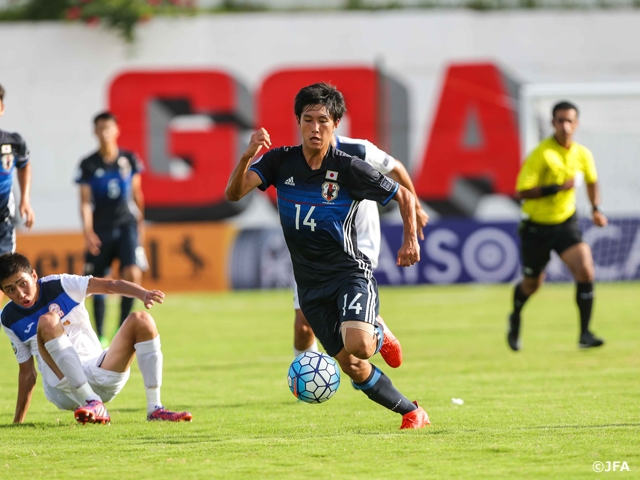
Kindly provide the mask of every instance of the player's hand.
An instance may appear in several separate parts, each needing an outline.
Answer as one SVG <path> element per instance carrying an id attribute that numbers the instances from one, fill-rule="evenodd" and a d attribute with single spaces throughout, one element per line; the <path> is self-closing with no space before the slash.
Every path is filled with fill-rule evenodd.
<path id="1" fill-rule="evenodd" d="M 594 211 L 593 214 L 592 218 L 594 225 L 598 226 L 599 227 L 603 227 L 607 225 L 608 224 L 608 220 L 604 214 L 602 212 L 598 211 Z"/>
<path id="2" fill-rule="evenodd" d="M 416 216 L 417 230 L 418 236 L 420 240 L 424 240 L 424 236 L 423 229 L 427 224 L 429 220 L 429 215 L 420 207 L 416 207 Z"/>
<path id="3" fill-rule="evenodd" d="M 251 158 L 255 157 L 262 148 L 269 149 L 271 146 L 271 142 L 270 137 L 266 129 L 261 128 L 252 135 L 248 146 L 245 151 L 245 155 L 252 157 Z"/>
<path id="4" fill-rule="evenodd" d="M 414 236 L 408 240 L 405 238 L 403 244 L 398 252 L 397 263 L 398 266 L 408 267 L 420 261 L 420 247 L 416 237 Z"/>
<path id="5" fill-rule="evenodd" d="M 35 216 L 29 202 L 25 201 L 21 201 L 19 208 L 19 212 L 21 217 L 24 221 L 24 225 L 29 229 L 31 228 L 35 220 Z"/>
<path id="6" fill-rule="evenodd" d="M 560 185 L 559 189 L 560 191 L 573 189 L 575 185 L 575 180 L 574 178 L 570 178 L 572 179 L 567 180 L 564 184 Z"/>
<path id="7" fill-rule="evenodd" d="M 92 255 L 97 256 L 100 252 L 101 242 L 98 236 L 93 232 L 85 232 L 85 242 L 88 250 Z"/>
<path id="8" fill-rule="evenodd" d="M 145 308 L 149 309 L 156 303 L 162 304 L 164 299 L 165 295 L 162 291 L 156 290 L 147 290 L 143 299 L 142 300 L 144 304 Z"/>

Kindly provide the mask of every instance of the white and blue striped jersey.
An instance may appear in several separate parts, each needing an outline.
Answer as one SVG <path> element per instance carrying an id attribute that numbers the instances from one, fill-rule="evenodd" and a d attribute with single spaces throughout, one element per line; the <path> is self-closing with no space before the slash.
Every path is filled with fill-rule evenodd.
<path id="1" fill-rule="evenodd" d="M 102 347 L 91 325 L 89 315 L 84 304 L 88 283 L 91 277 L 64 274 L 47 276 L 38 280 L 40 287 L 39 297 L 32 307 L 24 308 L 12 302 L 7 304 L 0 315 L 2 326 L 11 341 L 18 363 L 23 363 L 33 356 L 37 358 L 39 371 L 43 373 L 44 381 L 50 380 L 49 384 L 57 384 L 57 379 L 47 379 L 45 373 L 52 370 L 42 368 L 42 361 L 39 354 L 36 333 L 39 317 L 48 312 L 54 312 L 58 314 L 65 332 L 82 360 L 96 357 L 102 353 Z"/>
<path id="2" fill-rule="evenodd" d="M 361 201 L 367 199 L 376 201 L 384 205 L 392 199 L 400 186 L 363 161 L 334 148 L 330 147 L 320 169 L 312 170 L 306 161 L 301 146 L 277 148 L 266 153 L 249 168 L 262 178 L 260 189 L 265 190 L 271 185 L 276 186 L 278 210 L 283 231 L 291 256 L 295 279 L 299 286 L 305 288 L 321 287 L 350 276 L 371 277 L 371 261 L 358 249 L 355 220 Z"/>
<path id="3" fill-rule="evenodd" d="M 18 133 L 12 133 L 0 130 L 0 221 L 6 220 L 15 214 L 15 203 L 12 192 L 12 185 L 14 168 L 22 169 L 26 166 L 29 160 L 29 151 L 25 141 Z"/>
<path id="4" fill-rule="evenodd" d="M 358 242 L 358 249 L 370 259 L 373 269 L 377 268 L 381 242 L 380 223 L 378 208 L 375 202 L 368 200 L 363 200 L 360 204 L 356 218 L 356 226 Z M 343 136 L 336 136 L 337 143 L 336 148 L 352 156 L 358 157 L 371 165 L 377 170 L 385 175 L 394 170 L 396 160 L 391 156 L 367 140 L 355 139 Z"/>

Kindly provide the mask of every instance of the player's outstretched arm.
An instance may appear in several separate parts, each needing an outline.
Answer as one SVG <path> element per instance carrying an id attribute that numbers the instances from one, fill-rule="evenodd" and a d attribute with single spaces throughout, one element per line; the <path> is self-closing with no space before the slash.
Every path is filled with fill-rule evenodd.
<path id="1" fill-rule="evenodd" d="M 262 148 L 267 149 L 271 147 L 271 142 L 270 137 L 266 129 L 262 128 L 252 135 L 248 146 L 231 175 L 225 192 L 226 198 L 231 201 L 238 201 L 257 187 L 262 184 L 262 180 L 258 174 L 248 169 L 252 161 Z"/>
<path id="2" fill-rule="evenodd" d="M 28 162 L 24 167 L 17 169 L 17 176 L 21 194 L 21 198 L 19 206 L 19 212 L 24 221 L 24 225 L 29 229 L 31 228 L 35 220 L 35 216 L 30 203 L 31 179 L 31 166 Z"/>
<path id="3" fill-rule="evenodd" d="M 406 188 L 400 185 L 394 198 L 398 203 L 403 222 L 403 229 L 404 237 L 402 246 L 398 252 L 397 265 L 407 267 L 417 263 L 420 259 L 420 248 L 417 240 L 416 231 L 417 233 L 415 206 L 415 198 L 411 192 Z"/>
<path id="4" fill-rule="evenodd" d="M 408 172 L 402 163 L 396 159 L 393 170 L 387 175 L 389 176 L 411 192 L 415 198 L 415 203 L 417 227 L 419 239 L 424 240 L 423 228 L 428 224 L 429 216 L 424 210 L 416 194 L 414 185 Z"/>
<path id="5" fill-rule="evenodd" d="M 147 290 L 137 284 L 123 280 L 115 280 L 92 277 L 89 281 L 87 289 L 87 295 L 94 294 L 116 294 L 141 300 L 146 308 L 149 309 L 156 303 L 162 304 L 165 296 L 164 293 L 158 290 Z"/>
<path id="6" fill-rule="evenodd" d="M 19 373 L 18 394 L 14 419 L 14 423 L 23 423 L 25 419 L 31 402 L 32 394 L 36 384 L 37 373 L 35 367 L 33 357 L 28 360 L 19 364 Z"/>
<path id="7" fill-rule="evenodd" d="M 599 210 L 600 202 L 600 191 L 598 182 L 589 184 L 589 183 L 586 184 L 588 196 L 591 203 L 593 209 L 592 214 L 592 220 L 595 225 L 600 227 L 604 227 L 608 224 L 608 220 L 604 214 Z"/>

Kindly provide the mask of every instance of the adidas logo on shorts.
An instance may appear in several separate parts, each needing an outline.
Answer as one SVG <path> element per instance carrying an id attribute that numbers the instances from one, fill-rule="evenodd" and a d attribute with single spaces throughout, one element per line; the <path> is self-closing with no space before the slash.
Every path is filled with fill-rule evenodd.
<path id="1" fill-rule="evenodd" d="M 290 186 L 295 186 L 295 185 L 294 181 L 293 176 L 285 180 L 284 184 Z"/>

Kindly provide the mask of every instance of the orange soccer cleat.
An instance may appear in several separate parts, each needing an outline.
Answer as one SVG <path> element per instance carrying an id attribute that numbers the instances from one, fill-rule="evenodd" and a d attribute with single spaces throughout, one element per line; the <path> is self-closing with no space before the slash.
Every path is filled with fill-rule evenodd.
<path id="1" fill-rule="evenodd" d="M 417 401 L 413 401 L 414 405 L 416 405 L 417 409 L 406 414 L 402 418 L 402 423 L 400 429 L 415 429 L 422 428 L 431 424 L 427 412 L 423 408 L 419 406 Z"/>
<path id="2" fill-rule="evenodd" d="M 89 400 L 86 405 L 79 407 L 75 410 L 74 415 L 77 422 L 83 424 L 89 423 L 106 424 L 110 424 L 110 416 L 106 408 L 102 402 L 98 400 Z"/>
<path id="3" fill-rule="evenodd" d="M 378 316 L 378 322 L 382 327 L 384 331 L 384 337 L 382 346 L 380 349 L 380 353 L 382 357 L 389 366 L 393 368 L 398 368 L 402 363 L 402 348 L 399 341 L 386 325 L 384 321 Z"/>
<path id="4" fill-rule="evenodd" d="M 191 422 L 192 420 L 192 414 L 188 412 L 175 412 L 167 410 L 163 407 L 159 407 L 147 416 L 147 421 L 165 421 L 178 422 L 182 421 Z"/>

